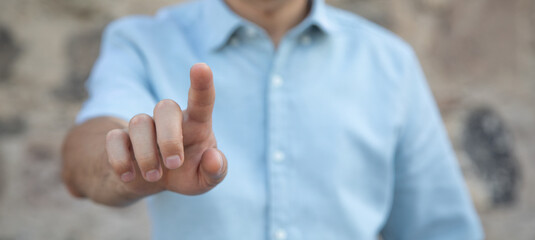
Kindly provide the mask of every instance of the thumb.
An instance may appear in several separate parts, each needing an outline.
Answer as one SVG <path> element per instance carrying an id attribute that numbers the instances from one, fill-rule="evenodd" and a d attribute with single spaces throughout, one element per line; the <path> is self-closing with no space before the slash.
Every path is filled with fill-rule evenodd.
<path id="1" fill-rule="evenodd" d="M 200 163 L 200 167 L 199 171 L 200 175 L 200 179 L 204 186 L 208 190 L 214 187 L 220 183 L 225 177 L 227 173 L 227 162 L 226 158 L 222 152 L 215 148 L 208 148 L 203 154 Z"/>

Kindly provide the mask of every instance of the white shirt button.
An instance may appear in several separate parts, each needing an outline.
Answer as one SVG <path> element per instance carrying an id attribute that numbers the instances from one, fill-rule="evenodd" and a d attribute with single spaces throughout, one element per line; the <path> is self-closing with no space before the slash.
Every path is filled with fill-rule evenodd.
<path id="1" fill-rule="evenodd" d="M 306 35 L 302 36 L 300 40 L 303 45 L 309 45 L 312 41 L 311 37 L 309 35 Z"/>
<path id="2" fill-rule="evenodd" d="M 286 240 L 287 238 L 287 232 L 284 230 L 280 229 L 276 231 L 275 230 L 274 237 L 277 240 Z"/>
<path id="3" fill-rule="evenodd" d="M 281 151 L 275 151 L 273 154 L 273 160 L 276 162 L 281 162 L 285 160 L 285 154 Z"/>
<path id="4" fill-rule="evenodd" d="M 245 29 L 245 33 L 247 37 L 251 38 L 255 36 L 256 34 L 256 30 L 252 27 L 246 27 Z"/>
<path id="5" fill-rule="evenodd" d="M 281 76 L 277 75 L 276 75 L 272 77 L 272 84 L 274 87 L 278 87 L 282 86 L 282 85 L 284 81 Z"/>

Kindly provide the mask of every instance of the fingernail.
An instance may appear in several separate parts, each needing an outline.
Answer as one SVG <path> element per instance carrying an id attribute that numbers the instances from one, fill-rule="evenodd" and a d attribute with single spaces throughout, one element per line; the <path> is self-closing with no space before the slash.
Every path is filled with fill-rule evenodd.
<path id="1" fill-rule="evenodd" d="M 221 154 L 222 153 L 219 153 L 218 158 L 220 166 L 219 171 L 218 169 L 218 174 L 221 174 L 223 171 L 224 167 L 224 163 L 223 158 Z"/>
<path id="2" fill-rule="evenodd" d="M 172 155 L 174 156 L 170 156 L 165 159 L 165 163 L 167 167 L 167 168 L 171 169 L 175 169 L 180 167 L 182 164 L 181 158 L 177 155 Z"/>
<path id="3" fill-rule="evenodd" d="M 149 171 L 145 174 L 147 181 L 151 182 L 155 182 L 159 180 L 160 178 L 160 174 L 159 170 L 155 169 Z"/>
<path id="4" fill-rule="evenodd" d="M 134 178 L 134 174 L 131 172 L 126 172 L 121 175 L 121 180 L 124 182 L 129 182 L 133 180 Z"/>

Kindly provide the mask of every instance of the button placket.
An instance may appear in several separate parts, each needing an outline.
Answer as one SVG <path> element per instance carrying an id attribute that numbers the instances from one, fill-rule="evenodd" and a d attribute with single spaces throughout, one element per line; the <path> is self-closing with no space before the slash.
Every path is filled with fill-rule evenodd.
<path id="1" fill-rule="evenodd" d="M 289 42 L 282 40 L 277 51 L 274 55 L 274 59 L 271 72 L 268 78 L 268 128 L 268 158 L 269 200 L 269 231 L 270 239 L 285 240 L 290 237 L 286 229 L 290 228 L 289 213 L 289 207 L 288 170 L 287 162 L 289 159 L 286 150 L 290 147 L 287 134 L 288 130 L 287 121 L 288 121 L 287 94 L 285 87 L 286 83 L 284 77 L 284 62 L 289 52 Z"/>

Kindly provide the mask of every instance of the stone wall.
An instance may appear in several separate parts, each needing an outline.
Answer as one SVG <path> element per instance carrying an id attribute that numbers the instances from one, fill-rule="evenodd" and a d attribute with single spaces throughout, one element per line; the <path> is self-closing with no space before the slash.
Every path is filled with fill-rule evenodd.
<path id="1" fill-rule="evenodd" d="M 331 4 L 356 12 L 397 33 L 413 45 L 419 56 L 441 110 L 469 187 L 489 239 L 535 239 L 535 188 L 531 187 L 535 182 L 535 86 L 535 0 L 330 0 Z M 64 189 L 59 175 L 61 141 L 86 95 L 83 84 L 98 53 L 101 31 L 108 22 L 118 17 L 130 14 L 152 14 L 160 7 L 177 1 L 165 0 L 144 1 L 140 0 L 0 0 L 0 239 L 147 239 L 149 235 L 148 221 L 143 203 L 122 209 L 111 209 L 71 198 Z"/>

